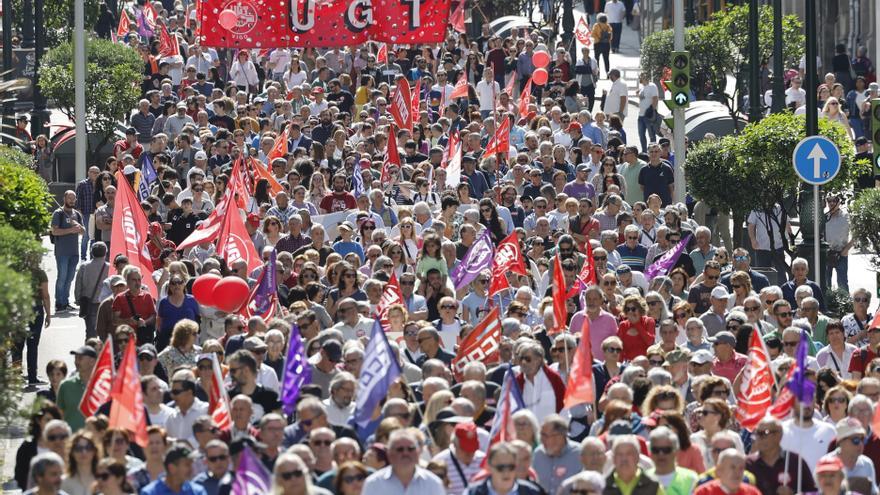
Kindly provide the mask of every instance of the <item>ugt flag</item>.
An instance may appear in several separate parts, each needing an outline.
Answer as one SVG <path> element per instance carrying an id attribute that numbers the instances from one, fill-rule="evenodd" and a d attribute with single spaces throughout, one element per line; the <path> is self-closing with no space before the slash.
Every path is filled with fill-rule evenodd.
<path id="1" fill-rule="evenodd" d="M 302 385 L 311 381 L 311 370 L 307 361 L 307 357 L 300 333 L 300 329 L 297 324 L 293 324 L 290 333 L 289 351 L 284 366 L 284 373 L 282 385 L 281 396 L 282 408 L 287 415 L 292 414 L 295 409 L 296 402 Z"/>
<path id="2" fill-rule="evenodd" d="M 391 349 L 378 318 L 374 323 L 364 356 L 362 367 L 357 389 L 358 393 L 354 417 L 354 424 L 361 435 L 374 421 L 374 412 L 385 397 L 391 385 L 401 374 L 401 369 Z"/>
<path id="3" fill-rule="evenodd" d="M 477 240 L 473 243 L 457 266 L 452 271 L 449 276 L 456 290 L 459 290 L 474 280 L 483 270 L 491 268 L 491 266 L 494 249 L 489 233 L 489 229 L 483 229 L 483 232 Z"/>

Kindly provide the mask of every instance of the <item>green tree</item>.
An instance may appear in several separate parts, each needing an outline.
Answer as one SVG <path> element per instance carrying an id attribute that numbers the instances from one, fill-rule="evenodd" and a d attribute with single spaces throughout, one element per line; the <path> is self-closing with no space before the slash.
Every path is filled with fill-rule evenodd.
<path id="1" fill-rule="evenodd" d="M 46 183 L 34 172 L 30 169 L 31 158 L 21 151 L 5 146 L 0 146 L 0 222 L 4 222 L 18 230 L 29 233 L 34 237 L 44 235 L 48 229 L 50 217 L 49 212 L 52 206 L 52 197 L 49 192 Z"/>
<path id="2" fill-rule="evenodd" d="M 865 189 L 857 194 L 849 209 L 852 236 L 864 251 L 868 251 L 871 255 L 871 263 L 876 270 L 880 270 L 880 189 Z"/>
<path id="3" fill-rule="evenodd" d="M 118 124 L 136 106 L 140 96 L 143 63 L 138 53 L 128 46 L 101 39 L 91 38 L 87 40 L 86 97 L 86 123 L 90 133 L 99 136 L 90 152 L 92 154 L 103 147 L 113 134 Z M 56 104 L 72 121 L 75 117 L 74 108 L 73 43 L 64 43 L 47 52 L 40 70 L 40 80 L 45 96 L 54 100 Z"/>
<path id="4" fill-rule="evenodd" d="M 52 0 L 44 2 L 43 12 L 45 24 L 44 35 L 46 39 L 46 46 L 52 47 L 70 39 L 74 23 L 73 12 L 74 0 Z M 101 0 L 84 0 L 84 10 L 85 14 L 84 25 L 88 31 L 95 26 L 100 12 Z M 23 0 L 12 0 L 13 22 L 17 32 L 21 32 L 23 25 Z"/>
<path id="5" fill-rule="evenodd" d="M 30 274 L 22 271 L 20 267 L 12 267 L 2 264 L 0 268 L 0 390 L 4 391 L 0 396 L 0 419 L 7 421 L 12 419 L 20 406 L 22 378 L 19 366 L 12 366 L 10 361 L 6 357 L 12 350 L 16 343 L 27 337 L 28 324 L 33 318 L 33 298 Z"/>

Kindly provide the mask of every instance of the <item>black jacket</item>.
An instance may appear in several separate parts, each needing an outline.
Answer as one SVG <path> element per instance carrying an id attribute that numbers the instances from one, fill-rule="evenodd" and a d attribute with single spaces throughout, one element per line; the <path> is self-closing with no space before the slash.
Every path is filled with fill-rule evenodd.
<path id="1" fill-rule="evenodd" d="M 543 490 L 531 482 L 523 480 L 517 480 L 518 488 L 518 495 L 543 495 Z M 491 478 L 487 478 L 475 486 L 470 487 L 467 492 L 467 495 L 489 495 L 489 484 Z"/>

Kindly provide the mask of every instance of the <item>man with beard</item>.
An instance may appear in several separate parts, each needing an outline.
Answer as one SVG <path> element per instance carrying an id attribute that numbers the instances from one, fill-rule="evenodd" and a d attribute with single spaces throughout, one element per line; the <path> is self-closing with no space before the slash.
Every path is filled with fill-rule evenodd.
<path id="1" fill-rule="evenodd" d="M 325 109 L 320 112 L 320 125 L 316 126 L 312 129 L 311 137 L 313 141 L 324 145 L 332 135 L 335 127 L 332 122 L 332 119 L 330 111 Z"/>
<path id="2" fill-rule="evenodd" d="M 351 373 L 345 372 L 340 372 L 330 381 L 330 397 L 322 401 L 326 408 L 328 422 L 333 425 L 343 426 L 347 426 L 350 419 L 354 413 L 355 405 L 353 400 L 357 383 L 357 379 Z"/>
<path id="3" fill-rule="evenodd" d="M 836 436 L 835 427 L 823 421 L 814 421 L 814 405 L 797 401 L 791 418 L 783 422 L 783 433 L 780 446 L 785 450 L 798 454 L 811 469 L 815 469 L 820 458 L 829 451 L 829 447 Z"/>
<path id="4" fill-rule="evenodd" d="M 341 174 L 336 174 L 332 180 L 332 193 L 323 198 L 319 206 L 322 213 L 333 213 L 353 209 L 357 207 L 356 199 L 350 192 L 345 190 L 347 181 L 345 175 Z"/>

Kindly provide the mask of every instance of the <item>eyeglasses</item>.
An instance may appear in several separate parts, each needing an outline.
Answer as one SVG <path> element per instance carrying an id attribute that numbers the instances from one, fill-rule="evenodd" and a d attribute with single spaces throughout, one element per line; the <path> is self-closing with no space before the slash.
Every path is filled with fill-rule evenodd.
<path id="1" fill-rule="evenodd" d="M 760 306 L 747 306 L 743 309 L 747 312 L 754 312 L 759 311 L 761 310 Z"/>
<path id="2" fill-rule="evenodd" d="M 667 447 L 659 447 L 651 446 L 650 451 L 652 454 L 667 455 L 671 454 L 673 452 L 673 448 L 671 446 Z"/>
<path id="3" fill-rule="evenodd" d="M 686 313 L 677 313 L 674 315 L 675 319 L 682 319 L 688 317 L 688 314 Z"/>
<path id="4" fill-rule="evenodd" d="M 640 311 L 641 308 L 637 306 L 626 306 L 624 309 L 625 312 L 636 312 Z"/>
<path id="5" fill-rule="evenodd" d="M 323 446 L 327 447 L 331 445 L 332 441 L 327 439 L 322 440 L 320 439 L 316 439 L 311 441 L 310 440 L 310 445 L 317 447 Z"/>
<path id="6" fill-rule="evenodd" d="M 783 341 L 783 346 L 787 348 L 794 347 L 796 347 L 799 343 L 799 341 Z"/>
<path id="7" fill-rule="evenodd" d="M 418 449 L 414 446 L 400 446 L 393 449 L 395 453 L 401 454 L 402 453 L 412 453 L 416 451 Z"/>
<path id="8" fill-rule="evenodd" d="M 848 402 L 848 398 L 841 396 L 837 396 L 839 397 L 827 397 L 826 401 L 832 404 L 844 404 Z"/>
<path id="9" fill-rule="evenodd" d="M 511 472 L 515 471 L 517 465 L 513 464 L 497 464 L 490 467 L 500 472 Z"/>
<path id="10" fill-rule="evenodd" d="M 453 304 L 446 304 L 440 306 L 440 309 L 445 309 L 443 310 L 450 309 L 457 309 L 457 306 Z"/>
<path id="11" fill-rule="evenodd" d="M 225 454 L 220 454 L 222 455 L 215 456 L 211 456 L 207 457 L 208 462 L 228 461 L 229 457 L 229 456 Z"/>
<path id="12" fill-rule="evenodd" d="M 857 297 L 853 298 L 853 301 L 859 303 L 868 303 L 870 302 L 870 298 L 860 297 Z"/>
<path id="13" fill-rule="evenodd" d="M 304 470 L 294 470 L 290 471 L 277 473 L 281 478 L 287 481 L 291 480 L 293 478 L 301 478 L 304 474 Z"/>
<path id="14" fill-rule="evenodd" d="M 779 432 L 781 430 L 778 430 L 770 428 L 764 428 L 766 429 L 756 430 L 755 433 L 756 437 L 760 438 L 764 438 Z"/>
<path id="15" fill-rule="evenodd" d="M 720 415 L 720 412 L 710 409 L 702 409 L 699 414 L 704 417 L 711 415 Z"/>
<path id="16" fill-rule="evenodd" d="M 170 391 L 170 392 L 172 396 L 176 396 L 187 391 L 184 389 L 176 389 L 172 388 Z"/>
<path id="17" fill-rule="evenodd" d="M 763 303 L 768 306 L 772 306 L 778 299 L 773 299 L 771 300 L 767 300 Z"/>
<path id="18" fill-rule="evenodd" d="M 343 483 L 350 484 L 356 482 L 364 481 L 366 479 L 366 475 L 362 473 L 351 475 L 346 475 L 341 477 Z"/>
<path id="19" fill-rule="evenodd" d="M 72 448 L 73 452 L 79 453 L 83 453 L 95 451 L 95 447 L 91 444 L 79 444 L 81 445 L 77 445 Z"/>
<path id="20" fill-rule="evenodd" d="M 736 285 L 732 284 L 731 287 L 734 289 L 739 289 L 743 287 L 742 285 Z"/>
<path id="21" fill-rule="evenodd" d="M 776 312 L 775 315 L 779 318 L 785 318 L 792 317 L 793 313 L 792 311 L 785 311 L 781 312 Z"/>
<path id="22" fill-rule="evenodd" d="M 649 360 L 649 363 L 654 366 L 661 366 L 663 365 L 665 361 L 663 359 L 655 360 L 651 359 L 653 360 Z"/>
<path id="23" fill-rule="evenodd" d="M 861 445 L 865 443 L 865 437 L 860 437 L 856 436 L 858 437 L 854 437 L 847 439 L 854 445 Z"/>
<path id="24" fill-rule="evenodd" d="M 601 256 L 594 256 L 594 261 L 607 261 L 607 257 Z"/>
<path id="25" fill-rule="evenodd" d="M 604 353 L 618 354 L 622 352 L 622 348 L 612 347 L 610 347 L 603 350 Z"/>
<path id="26" fill-rule="evenodd" d="M 740 324 L 727 324 L 725 328 L 730 331 L 734 331 L 738 330 L 741 326 Z"/>
<path id="27" fill-rule="evenodd" d="M 66 434 L 63 434 L 47 435 L 46 439 L 50 442 L 63 441 L 70 437 L 69 436 L 69 435 L 65 433 Z"/>

